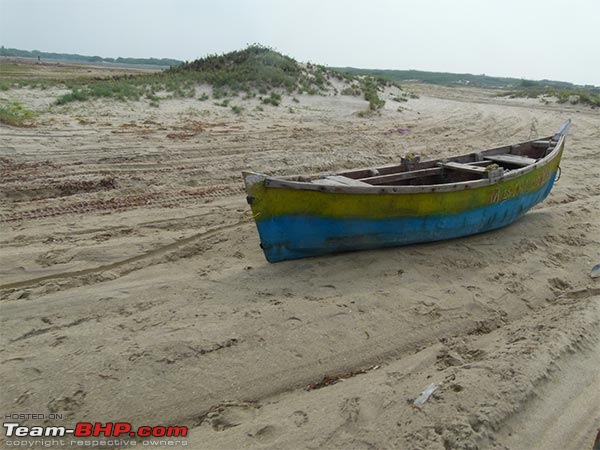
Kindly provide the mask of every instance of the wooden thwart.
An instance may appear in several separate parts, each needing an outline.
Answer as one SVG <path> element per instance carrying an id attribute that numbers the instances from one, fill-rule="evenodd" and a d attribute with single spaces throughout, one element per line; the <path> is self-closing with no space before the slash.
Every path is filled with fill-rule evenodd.
<path id="1" fill-rule="evenodd" d="M 489 172 L 483 167 L 468 164 L 453 162 L 440 162 L 438 165 L 446 169 L 450 169 L 474 174 L 485 175 Z"/>
<path id="2" fill-rule="evenodd" d="M 473 166 L 482 166 L 484 167 L 493 164 L 493 162 L 489 160 L 485 160 L 470 162 L 466 163 Z"/>
<path id="3" fill-rule="evenodd" d="M 369 184 L 361 181 L 352 179 L 344 176 L 334 175 L 336 176 L 328 176 L 324 178 L 318 179 L 312 181 L 313 184 L 325 185 L 338 186 L 369 186 Z"/>
<path id="4" fill-rule="evenodd" d="M 551 140 L 537 140 L 539 141 L 534 141 L 531 143 L 532 147 L 537 148 L 546 148 L 551 145 Z"/>
<path id="5" fill-rule="evenodd" d="M 504 155 L 487 155 L 485 156 L 488 160 L 499 163 L 503 163 L 510 164 L 522 167 L 528 166 L 536 163 L 537 161 L 536 159 L 519 156 L 515 155 L 510 155 L 506 154 Z"/>
<path id="6" fill-rule="evenodd" d="M 433 168 L 421 169 L 408 172 L 393 173 L 393 174 L 374 176 L 372 177 L 362 178 L 358 181 L 364 182 L 365 184 L 376 185 L 384 184 L 410 179 L 418 178 L 428 176 L 436 175 L 441 173 L 441 168 L 435 167 Z"/>

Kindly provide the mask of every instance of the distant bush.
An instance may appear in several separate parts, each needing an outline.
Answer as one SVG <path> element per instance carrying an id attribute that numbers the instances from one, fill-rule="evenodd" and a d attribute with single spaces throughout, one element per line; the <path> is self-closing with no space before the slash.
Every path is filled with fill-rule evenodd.
<path id="1" fill-rule="evenodd" d="M 342 88 L 341 94 L 344 95 L 359 96 L 362 94 L 362 90 L 359 84 L 353 84 L 349 86 L 343 89 Z"/>
<path id="2" fill-rule="evenodd" d="M 520 81 L 519 85 L 524 88 L 526 88 L 537 87 L 541 85 L 537 82 L 536 81 L 523 79 L 523 80 Z"/>
<path id="3" fill-rule="evenodd" d="M 271 92 L 270 96 L 262 99 L 263 104 L 270 104 L 274 106 L 279 106 L 279 105 L 281 101 L 281 95 L 277 93 L 273 92 Z"/>
<path id="4" fill-rule="evenodd" d="M 218 99 L 223 98 L 229 95 L 229 94 L 226 89 L 224 89 L 221 87 L 215 87 L 217 88 L 213 88 L 212 94 L 213 98 Z"/>
<path id="5" fill-rule="evenodd" d="M 80 90 L 76 90 L 70 93 L 61 96 L 56 100 L 56 104 L 63 105 L 70 102 L 79 101 L 84 101 L 89 99 L 89 95 L 85 92 Z"/>
<path id="6" fill-rule="evenodd" d="M 600 107 L 600 89 L 596 88 L 584 89 L 586 88 L 574 89 L 561 89 L 545 87 L 533 87 L 525 89 L 504 91 L 498 94 L 498 96 L 504 96 L 512 98 L 528 98 L 551 97 L 556 97 L 558 103 L 584 104 L 593 108 Z"/>
<path id="7" fill-rule="evenodd" d="M 134 64 L 153 65 L 165 67 L 168 66 L 174 66 L 182 63 L 182 61 L 164 58 L 163 59 L 149 58 L 125 58 L 121 57 L 115 58 L 104 58 L 97 56 L 90 56 L 75 54 L 56 53 L 42 52 L 38 50 L 29 51 L 12 48 L 7 48 L 0 46 L 0 56 L 13 57 L 22 57 L 37 58 L 77 62 L 82 62 L 93 63 L 102 62 L 126 64 Z"/>
<path id="8" fill-rule="evenodd" d="M 371 77 L 367 77 L 362 80 L 362 89 L 364 94 L 364 98 L 369 102 L 369 109 L 373 111 L 379 110 L 385 105 L 385 101 L 378 97 L 378 85 L 377 80 Z"/>

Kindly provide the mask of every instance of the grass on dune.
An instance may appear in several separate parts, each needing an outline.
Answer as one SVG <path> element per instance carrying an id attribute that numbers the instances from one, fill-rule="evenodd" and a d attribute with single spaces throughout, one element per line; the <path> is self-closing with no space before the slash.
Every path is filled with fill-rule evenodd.
<path id="1" fill-rule="evenodd" d="M 64 84 L 72 91 L 57 98 L 56 103 L 60 105 L 75 101 L 85 101 L 90 99 L 109 98 L 122 101 L 129 100 L 138 100 L 145 98 L 154 102 L 159 101 L 158 92 L 168 92 L 172 97 L 193 97 L 195 93 L 195 82 L 188 78 L 179 76 L 169 77 L 162 73 L 149 75 L 128 75 L 105 80 L 90 81 L 71 81 Z"/>
<path id="2" fill-rule="evenodd" d="M 13 101 L 0 104 L 0 123 L 18 127 L 31 126 L 33 125 L 33 120 L 35 116 L 34 112 L 26 108 L 18 102 Z"/>
<path id="3" fill-rule="evenodd" d="M 353 86 L 352 95 L 363 95 L 372 111 L 380 110 L 385 102 L 377 95 L 383 87 L 392 83 L 379 77 L 359 76 L 334 70 L 315 64 L 301 64 L 292 58 L 260 45 L 251 45 L 244 49 L 220 55 L 212 55 L 159 72 L 147 74 L 114 76 L 106 79 L 76 78 L 63 80 L 27 78 L 17 79 L 9 76 L 0 80 L 0 88 L 5 90 L 14 87 L 36 87 L 44 89 L 50 86 L 66 87 L 70 92 L 58 97 L 56 101 L 58 105 L 103 98 L 121 100 L 149 100 L 152 106 L 158 106 L 160 99 L 166 97 L 196 97 L 196 86 L 202 84 L 212 85 L 212 98 L 219 99 L 245 94 L 244 99 L 258 97 L 264 105 L 279 106 L 284 93 L 292 96 L 296 94 L 323 95 L 337 91 L 333 83 L 334 79 Z M 205 93 L 198 100 L 207 100 Z"/>
<path id="4" fill-rule="evenodd" d="M 60 104 L 97 98 L 111 98 L 119 100 L 136 100 L 147 98 L 157 101 L 157 93 L 161 92 L 176 97 L 195 97 L 195 86 L 208 83 L 213 89 L 213 98 L 219 99 L 236 95 L 243 92 L 249 97 L 259 95 L 266 96 L 264 102 L 277 107 L 280 100 L 274 90 L 290 93 L 294 92 L 314 94 L 322 93 L 331 85 L 326 74 L 327 70 L 320 66 L 309 65 L 305 68 L 292 59 L 265 47 L 254 45 L 242 50 L 220 55 L 213 55 L 158 73 L 146 75 L 131 75 L 116 77 L 106 80 L 73 80 L 65 83 L 71 92 L 58 98 L 56 103 Z"/>

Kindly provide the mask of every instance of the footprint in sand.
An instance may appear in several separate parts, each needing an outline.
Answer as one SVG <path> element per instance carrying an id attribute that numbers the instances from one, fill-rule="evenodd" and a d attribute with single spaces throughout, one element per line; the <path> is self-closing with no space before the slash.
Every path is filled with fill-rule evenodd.
<path id="1" fill-rule="evenodd" d="M 275 439 L 279 434 L 276 427 L 272 425 L 259 426 L 261 427 L 257 431 L 249 434 L 256 439 L 261 442 L 266 442 Z"/>
<path id="2" fill-rule="evenodd" d="M 340 407 L 340 414 L 345 421 L 347 426 L 351 427 L 370 428 L 371 425 L 376 423 L 382 411 L 382 406 L 384 403 L 384 398 L 375 394 L 363 400 L 359 397 L 354 397 L 346 399 Z"/>
<path id="3" fill-rule="evenodd" d="M 556 277 L 557 278 L 552 278 L 548 280 L 548 282 L 552 289 L 556 291 L 563 291 L 571 288 L 571 286 L 569 282 L 560 278 Z"/>
<path id="4" fill-rule="evenodd" d="M 211 412 L 206 415 L 206 422 L 216 431 L 224 431 L 230 428 L 238 426 L 245 422 L 248 422 L 255 418 L 257 407 L 248 403 L 230 403 L 220 405 Z M 265 430 L 264 434 L 268 434 Z"/>
<path id="5" fill-rule="evenodd" d="M 297 427 L 301 427 L 307 423 L 308 421 L 308 416 L 306 412 L 299 410 L 292 413 L 291 417 L 294 423 Z"/>
<path id="6" fill-rule="evenodd" d="M 48 411 L 53 413 L 68 412 L 75 412 L 80 408 L 84 401 L 87 394 L 84 390 L 80 389 L 69 396 L 56 398 L 51 400 L 48 404 Z"/>

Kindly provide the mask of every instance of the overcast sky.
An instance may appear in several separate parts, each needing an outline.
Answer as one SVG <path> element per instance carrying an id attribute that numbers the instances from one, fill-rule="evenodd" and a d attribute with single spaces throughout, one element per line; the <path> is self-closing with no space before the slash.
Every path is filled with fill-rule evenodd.
<path id="1" fill-rule="evenodd" d="M 0 0 L 0 45 L 22 49 L 112 57 L 168 57 L 185 60 L 192 60 L 210 53 L 219 53 L 241 48 L 250 43 L 263 43 L 304 62 L 308 61 L 333 66 L 349 66 L 367 68 L 415 69 L 569 81 L 581 84 L 600 84 L 600 0 L 278 0 Z"/>

